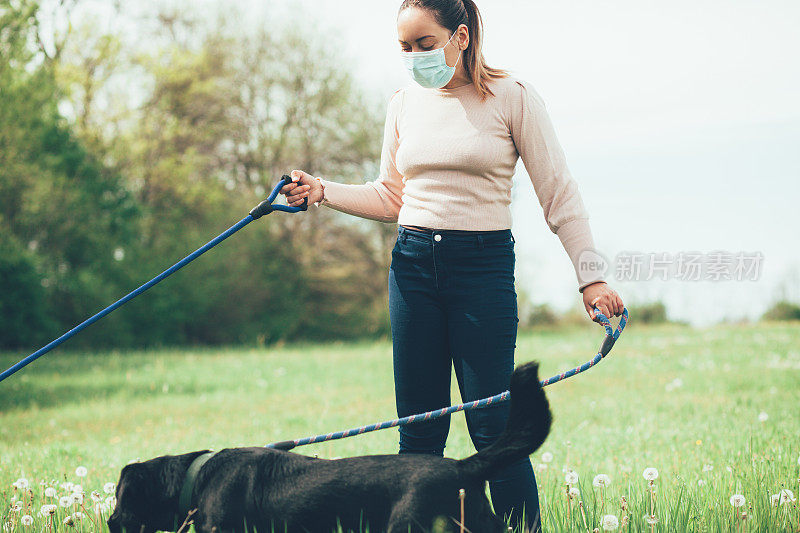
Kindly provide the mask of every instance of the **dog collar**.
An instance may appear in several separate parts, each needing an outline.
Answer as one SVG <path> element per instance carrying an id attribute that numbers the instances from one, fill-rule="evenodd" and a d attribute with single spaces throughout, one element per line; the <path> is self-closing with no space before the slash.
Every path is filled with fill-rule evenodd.
<path id="1" fill-rule="evenodd" d="M 196 457 L 190 465 L 188 469 L 180 492 L 178 510 L 178 520 L 184 520 L 190 511 L 192 504 L 192 496 L 195 483 L 198 474 L 201 469 L 210 458 L 214 456 L 218 452 L 207 452 Z"/>

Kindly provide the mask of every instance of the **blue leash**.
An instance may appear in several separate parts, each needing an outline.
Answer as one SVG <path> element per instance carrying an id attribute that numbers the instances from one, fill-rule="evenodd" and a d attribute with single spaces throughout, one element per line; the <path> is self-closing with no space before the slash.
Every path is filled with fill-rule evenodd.
<path id="1" fill-rule="evenodd" d="M 9 377 L 75 335 L 136 297 L 182 268 L 244 227 L 251 222 L 269 214 L 274 211 L 282 211 L 290 213 L 294 213 L 307 210 L 308 202 L 306 197 L 301 206 L 294 207 L 283 205 L 272 205 L 281 188 L 292 181 L 290 176 L 284 175 L 267 199 L 251 210 L 249 215 L 208 243 L 149 281 L 75 327 L 45 346 L 23 359 L 0 374 L 0 382 Z"/>
<path id="2" fill-rule="evenodd" d="M 393 427 L 402 426 L 443 417 L 455 412 L 484 408 L 494 404 L 502 403 L 509 400 L 511 391 L 505 391 L 495 396 L 402 418 L 331 433 L 313 436 L 300 439 L 277 442 L 266 445 L 266 447 L 284 450 L 290 450 L 296 447 L 321 442 L 336 440 L 374 431 Z M 609 319 L 595 306 L 596 314 L 594 320 L 604 327 L 606 336 L 597 354 L 589 361 L 584 364 L 542 381 L 541 386 L 543 387 L 571 377 L 585 371 L 599 363 L 609 353 L 627 324 L 628 312 L 625 307 L 616 330 L 612 330 Z"/>

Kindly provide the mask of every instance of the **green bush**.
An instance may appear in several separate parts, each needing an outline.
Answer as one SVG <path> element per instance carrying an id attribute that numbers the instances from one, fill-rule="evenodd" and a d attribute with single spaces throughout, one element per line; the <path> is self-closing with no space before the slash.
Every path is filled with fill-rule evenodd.
<path id="1" fill-rule="evenodd" d="M 648 303 L 627 306 L 631 317 L 635 317 L 635 322 L 642 324 L 660 324 L 669 322 L 666 313 L 666 308 L 663 302 L 656 301 Z"/>
<path id="2" fill-rule="evenodd" d="M 41 343 L 52 333 L 54 324 L 48 317 L 45 291 L 42 285 L 43 278 L 37 271 L 32 254 L 0 224 L 0 295 L 0 346 L 7 348 L 17 348 Z"/>
<path id="3" fill-rule="evenodd" d="M 762 317 L 762 320 L 785 321 L 789 321 L 800 320 L 800 307 L 796 304 L 786 301 L 777 301 L 771 308 L 766 311 Z"/>

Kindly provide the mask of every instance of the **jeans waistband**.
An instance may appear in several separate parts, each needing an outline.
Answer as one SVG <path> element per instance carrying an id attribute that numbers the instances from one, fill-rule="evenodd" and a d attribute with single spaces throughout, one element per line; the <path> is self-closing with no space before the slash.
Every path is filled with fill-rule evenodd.
<path id="1" fill-rule="evenodd" d="M 516 242 L 510 229 L 478 231 L 468 230 L 457 230 L 424 228 L 418 229 L 414 229 L 399 225 L 398 230 L 399 237 L 404 238 L 409 236 L 413 238 L 430 241 L 442 242 L 475 243 L 480 244 L 502 242 Z"/>

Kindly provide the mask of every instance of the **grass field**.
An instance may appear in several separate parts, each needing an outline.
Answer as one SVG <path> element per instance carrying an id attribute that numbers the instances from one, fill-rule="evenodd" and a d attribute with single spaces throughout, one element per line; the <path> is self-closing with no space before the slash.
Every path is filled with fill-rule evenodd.
<path id="1" fill-rule="evenodd" d="M 545 531 L 603 531 L 602 516 L 616 515 L 622 531 L 800 531 L 800 513 L 797 502 L 800 480 L 800 324 L 721 325 L 706 330 L 673 325 L 642 327 L 632 322 L 607 360 L 587 373 L 547 388 L 555 418 L 550 438 L 532 458 L 537 473 Z M 390 342 L 318 345 L 293 345 L 267 349 L 196 349 L 99 353 L 53 352 L 0 385 L 0 485 L 3 522 L 16 531 L 43 531 L 50 519 L 63 531 L 65 517 L 81 508 L 77 502 L 58 508 L 53 519 L 40 517 L 40 508 L 74 491 L 60 486 L 66 481 L 82 485 L 84 518 L 74 524 L 80 531 L 105 530 L 95 513 L 104 504 L 92 502 L 92 490 L 104 499 L 103 485 L 116 481 L 121 468 L 132 460 L 205 448 L 258 445 L 395 418 Z M 588 324 L 586 328 L 520 333 L 516 362 L 539 360 L 547 377 L 592 357 L 602 340 L 602 328 Z M 397 452 L 397 430 L 386 430 L 335 442 L 299 448 L 300 453 L 330 457 Z M 462 415 L 453 415 L 446 456 L 459 458 L 473 453 Z M 570 500 L 564 479 L 567 469 L 578 473 L 577 495 Z M 652 489 L 642 476 L 646 467 L 659 470 Z M 592 487 L 596 474 L 608 474 L 611 483 L 605 488 Z M 4 369 L 25 354 L 3 354 L 0 363 Z M 11 486 L 19 477 L 29 480 L 29 492 Z M 745 496 L 743 507 L 732 507 L 733 494 Z M 55 497 L 45 497 L 43 483 L 55 488 Z M 23 514 L 32 514 L 33 525 L 20 525 Z M 19 511 L 10 510 L 21 495 L 24 501 Z M 771 500 L 784 488 L 783 504 Z M 654 515 L 658 523 L 649 526 L 644 515 Z M 585 508 L 586 526 L 578 502 Z"/>

